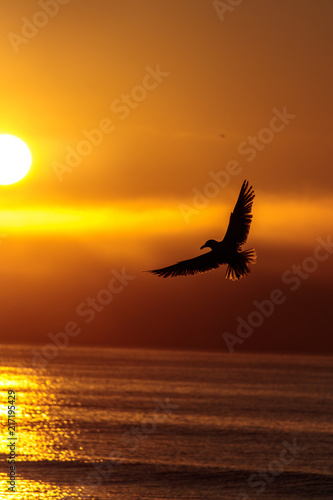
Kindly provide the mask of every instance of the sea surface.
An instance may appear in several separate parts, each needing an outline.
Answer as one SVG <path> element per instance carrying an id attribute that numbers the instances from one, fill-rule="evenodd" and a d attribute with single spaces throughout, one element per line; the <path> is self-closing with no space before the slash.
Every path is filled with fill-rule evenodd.
<path id="1" fill-rule="evenodd" d="M 333 359 L 329 357 L 236 354 L 100 348 L 71 348 L 46 352 L 49 357 L 33 361 L 32 346 L 0 346 L 2 428 L 0 478 L 1 482 L 0 499 L 112 499 L 116 500 L 199 499 L 271 499 L 296 500 L 333 498 L 333 394 Z M 6 492 L 10 465 L 8 461 L 10 445 L 15 453 L 15 492 Z M 15 434 L 8 435 L 8 390 L 15 396 L 14 413 Z"/>

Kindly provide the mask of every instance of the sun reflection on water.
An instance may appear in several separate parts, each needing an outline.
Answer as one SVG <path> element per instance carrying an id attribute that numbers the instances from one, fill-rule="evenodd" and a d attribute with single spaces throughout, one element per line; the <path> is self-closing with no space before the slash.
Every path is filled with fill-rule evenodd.
<path id="1" fill-rule="evenodd" d="M 71 416 L 71 407 L 65 403 L 64 398 L 60 397 L 56 387 L 62 382 L 58 380 L 51 381 L 47 376 L 46 372 L 39 372 L 30 368 L 19 369 L 11 367 L 0 367 L 0 404 L 1 417 L 4 427 L 3 439 L 0 444 L 1 461 L 0 474 L 0 482 L 2 491 L 6 491 L 9 470 L 7 440 L 8 436 L 7 403 L 9 390 L 15 391 L 16 400 L 15 405 L 15 430 L 17 438 L 16 445 L 16 489 L 14 494 L 16 499 L 36 498 L 41 499 L 48 497 L 62 499 L 68 497 L 79 498 L 77 493 L 73 493 L 78 487 L 72 488 L 65 484 L 60 487 L 45 481 L 45 477 L 35 480 L 40 474 L 40 465 L 43 469 L 48 464 L 53 465 L 57 462 L 70 462 L 74 460 L 73 442 L 79 433 L 75 428 L 75 423 Z M 55 482 L 59 485 L 59 476 Z"/>

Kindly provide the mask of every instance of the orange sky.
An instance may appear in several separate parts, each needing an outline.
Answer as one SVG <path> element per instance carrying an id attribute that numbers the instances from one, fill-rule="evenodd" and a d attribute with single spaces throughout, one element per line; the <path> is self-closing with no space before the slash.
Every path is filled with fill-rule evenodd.
<path id="1" fill-rule="evenodd" d="M 99 1 L 47 0 L 6 3 L 0 21 L 2 35 L 1 132 L 19 136 L 30 146 L 34 162 L 27 178 L 16 184 L 1 187 L 0 251 L 2 322 L 2 341 L 49 343 L 48 333 L 61 331 L 69 321 L 76 321 L 83 331 L 71 343 L 226 349 L 223 332 L 235 333 L 238 315 L 245 318 L 254 310 L 253 300 L 265 300 L 276 287 L 284 291 L 287 299 L 238 349 L 326 352 L 332 348 L 330 338 L 333 255 L 320 263 L 294 292 L 281 278 L 288 270 L 314 255 L 318 236 L 326 241 L 332 231 L 333 213 L 331 136 L 332 124 L 332 3 L 328 0 L 317 3 L 308 0 L 244 1 L 220 18 L 213 2 Z M 246 177 L 255 188 L 254 218 L 247 246 L 257 248 L 258 262 L 249 277 L 236 283 L 224 280 L 225 268 L 203 276 L 163 280 L 141 272 L 200 254 L 199 247 L 209 238 L 222 238 L 242 182 Z M 106 286 L 114 269 L 119 272 L 124 268 L 133 278 L 89 324 L 77 314 L 77 307 Z"/>

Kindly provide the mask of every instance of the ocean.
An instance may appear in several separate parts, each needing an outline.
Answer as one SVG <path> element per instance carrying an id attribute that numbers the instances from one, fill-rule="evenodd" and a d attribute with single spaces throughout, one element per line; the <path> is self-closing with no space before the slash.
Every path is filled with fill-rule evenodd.
<path id="1" fill-rule="evenodd" d="M 92 499 L 96 500 L 219 499 L 323 500 L 333 498 L 333 424 L 333 368 L 332 357 L 248 354 L 235 354 L 103 348 L 67 348 L 36 366 L 31 346 L 0 346 L 2 434 L 1 446 L 1 498 L 24 499 Z"/>

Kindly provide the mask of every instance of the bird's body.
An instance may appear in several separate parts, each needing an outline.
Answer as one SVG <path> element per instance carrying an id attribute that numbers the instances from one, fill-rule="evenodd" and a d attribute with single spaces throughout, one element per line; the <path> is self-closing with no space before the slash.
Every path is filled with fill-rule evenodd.
<path id="1" fill-rule="evenodd" d="M 210 271 L 219 267 L 223 264 L 227 264 L 226 278 L 236 280 L 246 275 L 250 272 L 248 264 L 256 262 L 256 254 L 254 249 L 249 249 L 241 252 L 241 246 L 246 242 L 249 231 L 252 218 L 251 212 L 254 196 L 253 188 L 248 186 L 248 182 L 244 181 L 236 204 L 234 210 L 231 214 L 228 227 L 223 240 L 219 242 L 211 239 L 206 242 L 201 248 L 210 248 L 210 251 L 197 257 L 179 262 L 176 264 L 160 269 L 149 271 L 164 278 L 168 277 L 193 275 Z"/>

